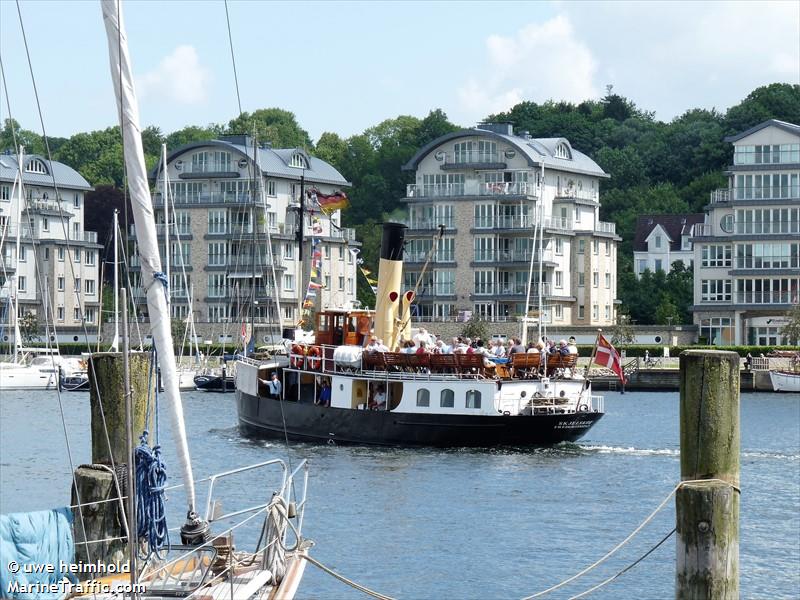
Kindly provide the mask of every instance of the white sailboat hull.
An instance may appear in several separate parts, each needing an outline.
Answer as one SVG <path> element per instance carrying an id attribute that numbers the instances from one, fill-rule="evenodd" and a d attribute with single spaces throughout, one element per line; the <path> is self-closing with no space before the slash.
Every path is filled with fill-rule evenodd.
<path id="1" fill-rule="evenodd" d="M 0 368 L 0 391 L 23 390 L 43 390 L 56 389 L 58 384 L 58 371 L 50 367 L 44 368 L 22 365 L 2 365 Z"/>
<path id="2" fill-rule="evenodd" d="M 785 372 L 779 371 L 770 371 L 769 373 L 772 385 L 774 391 L 779 392 L 800 392 L 800 373 Z"/>

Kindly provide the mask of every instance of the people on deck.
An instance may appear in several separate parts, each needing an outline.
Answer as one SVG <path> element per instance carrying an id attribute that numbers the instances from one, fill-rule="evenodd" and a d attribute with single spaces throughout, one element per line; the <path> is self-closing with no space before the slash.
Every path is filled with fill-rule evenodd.
<path id="1" fill-rule="evenodd" d="M 386 394 L 385 390 L 383 386 L 379 386 L 376 391 L 373 398 L 373 402 L 371 404 L 371 408 L 378 410 L 385 409 L 386 405 Z"/>
<path id="2" fill-rule="evenodd" d="M 281 399 L 282 395 L 282 385 L 278 377 L 277 372 L 273 372 L 270 380 L 268 384 L 268 394 L 269 398 L 274 399 Z"/>
<path id="3" fill-rule="evenodd" d="M 323 378 L 319 395 L 318 403 L 322 406 L 330 406 L 331 400 L 331 390 L 330 383 L 327 378 Z"/>
<path id="4" fill-rule="evenodd" d="M 526 353 L 526 348 L 522 344 L 520 338 L 512 338 L 513 344 L 511 348 L 508 353 L 509 355 L 517 353 Z"/>
<path id="5" fill-rule="evenodd" d="M 562 339 L 559 343 L 558 352 L 560 354 L 563 356 L 566 356 L 570 354 L 570 352 L 566 340 Z"/>

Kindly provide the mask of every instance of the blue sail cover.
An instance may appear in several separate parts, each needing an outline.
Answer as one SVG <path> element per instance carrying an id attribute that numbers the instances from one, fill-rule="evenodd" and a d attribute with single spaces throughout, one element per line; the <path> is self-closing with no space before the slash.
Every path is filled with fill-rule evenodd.
<path id="1" fill-rule="evenodd" d="M 44 511 L 0 515 L 0 597 L 20 599 L 55 599 L 63 596 L 64 587 L 55 585 L 66 577 L 75 583 L 76 578 L 67 570 L 74 560 L 75 547 L 72 530 L 73 515 L 69 507 Z"/>

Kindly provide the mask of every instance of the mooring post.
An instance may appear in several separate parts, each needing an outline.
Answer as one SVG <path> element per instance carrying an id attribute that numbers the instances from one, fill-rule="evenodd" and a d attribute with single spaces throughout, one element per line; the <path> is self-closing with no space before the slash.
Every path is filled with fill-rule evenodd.
<path id="1" fill-rule="evenodd" d="M 736 352 L 704 350 L 689 350 L 680 354 L 680 415 L 681 481 L 710 480 L 684 484 L 676 493 L 676 568 L 675 595 L 678 600 L 708 600 L 739 599 L 739 504 L 740 450 L 739 397 L 740 393 L 739 358 Z"/>
<path id="2" fill-rule="evenodd" d="M 72 495 L 73 504 L 81 503 L 86 506 L 72 510 L 75 521 L 76 561 L 120 563 L 126 555 L 126 543 L 120 539 L 125 533 L 119 501 L 109 501 L 117 498 L 117 488 L 111 468 L 129 464 L 124 386 L 123 353 L 93 353 L 89 361 L 89 372 L 92 464 L 76 468 L 75 479 L 77 488 Z M 150 354 L 132 351 L 129 356 L 134 431 L 138 436 L 145 427 L 148 388 L 152 389 L 150 378 Z M 125 479 L 117 468 L 119 489 L 124 493 L 127 487 Z M 83 532 L 89 540 L 111 540 L 100 543 L 84 544 Z M 79 524 L 82 516 L 83 526 Z"/>

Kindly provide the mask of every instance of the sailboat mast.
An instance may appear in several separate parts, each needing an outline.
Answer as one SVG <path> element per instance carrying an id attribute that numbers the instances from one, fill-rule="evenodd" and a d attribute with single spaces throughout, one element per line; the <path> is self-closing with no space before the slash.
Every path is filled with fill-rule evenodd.
<path id="1" fill-rule="evenodd" d="M 18 292 L 19 270 L 21 243 L 22 223 L 22 207 L 24 199 L 23 186 L 23 168 L 24 146 L 20 146 L 18 156 L 18 172 L 19 180 L 16 211 L 17 223 L 17 227 L 15 247 L 15 266 L 13 284 L 11 291 L 14 313 L 14 356 L 13 361 L 16 365 L 21 354 L 22 347 L 21 332 L 19 325 L 19 301 Z"/>
<path id="2" fill-rule="evenodd" d="M 166 144 L 162 144 L 162 157 L 163 173 L 162 182 L 164 205 L 164 214 L 165 264 L 165 273 L 167 282 L 171 284 L 170 273 L 170 266 L 171 258 L 169 232 L 169 207 L 168 180 L 166 156 Z M 169 296 L 166 303 L 169 304 Z"/>
<path id="3" fill-rule="evenodd" d="M 195 490 L 180 396 L 167 301 L 165 291 L 167 283 L 161 265 L 152 200 L 149 187 L 142 143 L 138 105 L 136 100 L 134 79 L 122 17 L 117 0 L 102 0 L 102 8 L 108 43 L 111 75 L 120 113 L 119 117 L 123 137 L 125 165 L 127 169 L 132 211 L 138 240 L 142 279 L 142 283 L 145 288 L 152 336 L 159 360 L 177 458 L 182 476 L 190 516 L 195 514 Z"/>
<path id="4" fill-rule="evenodd" d="M 539 339 L 543 339 L 543 331 L 542 330 L 544 309 L 543 304 L 543 284 L 542 280 L 543 272 L 543 248 L 544 226 L 544 193 L 545 185 L 544 162 L 542 159 L 541 166 L 541 179 L 542 193 L 539 205 L 539 215 L 538 215 L 540 234 L 539 235 L 539 268 L 537 290 L 538 288 L 538 335 Z"/>
<path id="5" fill-rule="evenodd" d="M 303 304 L 307 290 L 303 285 L 305 278 L 305 270 L 303 257 L 304 237 L 305 203 L 304 178 L 304 168 L 301 173 L 300 186 L 299 211 L 299 223 L 297 231 L 299 272 L 297 285 L 298 297 L 298 310 L 296 322 L 299 322 L 302 316 Z"/>
<path id="6" fill-rule="evenodd" d="M 112 344 L 111 352 L 119 352 L 119 282 L 118 280 L 119 270 L 118 249 L 119 251 L 118 230 L 119 225 L 118 218 L 118 210 L 114 209 L 113 218 L 114 271 L 113 279 L 114 291 L 114 322 L 115 332 Z"/>

